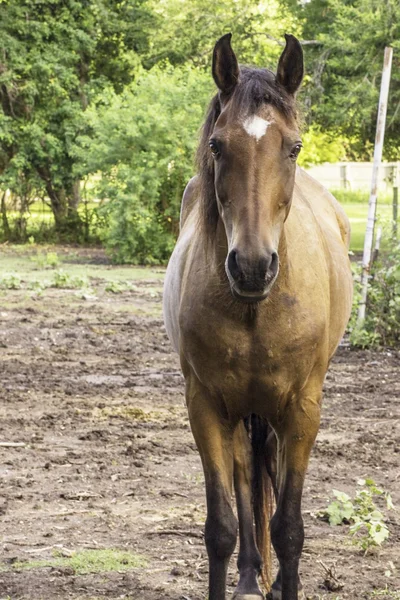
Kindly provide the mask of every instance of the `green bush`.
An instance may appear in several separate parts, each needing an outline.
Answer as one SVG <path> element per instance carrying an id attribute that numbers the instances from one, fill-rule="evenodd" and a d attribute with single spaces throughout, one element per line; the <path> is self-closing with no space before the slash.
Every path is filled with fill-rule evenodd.
<path id="1" fill-rule="evenodd" d="M 148 207 L 140 205 L 140 201 L 135 194 L 119 192 L 103 206 L 101 213 L 105 226 L 101 234 L 103 240 L 113 259 L 119 263 L 146 264 L 154 264 L 166 262 L 171 254 L 175 241 L 175 237 L 164 225 L 162 216 Z M 109 190 L 111 195 L 114 190 Z"/>
<path id="2" fill-rule="evenodd" d="M 306 167 L 327 162 L 333 163 L 346 159 L 345 139 L 337 134 L 336 132 L 322 131 L 319 126 L 311 125 L 302 135 L 303 148 L 298 161 L 300 166 Z"/>
<path id="3" fill-rule="evenodd" d="M 351 331 L 350 340 L 353 345 L 362 348 L 384 346 L 393 346 L 400 343 L 400 241 L 392 238 L 387 245 L 387 249 L 372 266 L 367 300 L 366 317 L 361 327 L 357 326 L 357 314 L 360 297 L 360 267 L 356 268 L 354 306 L 350 326 Z"/>
<path id="4" fill-rule="evenodd" d="M 53 287 L 63 289 L 67 289 L 82 288 L 87 286 L 88 282 L 86 278 L 78 277 L 73 277 L 61 269 L 58 269 L 54 274 L 50 285 Z"/>
<path id="5" fill-rule="evenodd" d="M 100 173 L 95 184 L 88 192 L 102 203 L 97 213 L 102 217 L 102 239 L 114 258 L 120 262 L 147 263 L 166 262 L 171 251 L 178 231 L 180 203 L 184 187 L 194 172 L 193 158 L 206 105 L 214 87 L 210 75 L 189 66 L 175 67 L 165 64 L 142 73 L 132 86 L 121 95 L 106 91 L 98 107 L 88 109 L 87 116 L 93 135 L 81 137 L 75 150 L 79 155 L 88 175 Z"/>
<path id="6" fill-rule="evenodd" d="M 0 278 L 0 289 L 15 289 L 13 290 L 19 289 L 22 287 L 22 283 L 21 278 L 18 274 L 10 273 L 12 274 L 5 274 L 1 277 Z"/>
<path id="7" fill-rule="evenodd" d="M 51 252 L 43 253 L 38 251 L 36 255 L 31 259 L 41 268 L 54 268 L 58 267 L 60 263 L 60 259 L 56 252 Z"/>

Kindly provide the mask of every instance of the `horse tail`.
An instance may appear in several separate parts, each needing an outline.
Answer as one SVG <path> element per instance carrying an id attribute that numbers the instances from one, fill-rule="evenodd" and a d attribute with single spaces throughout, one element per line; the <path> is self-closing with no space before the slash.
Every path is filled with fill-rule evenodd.
<path id="1" fill-rule="evenodd" d="M 270 432 L 271 428 L 266 420 L 253 414 L 251 417 L 251 436 L 253 463 L 252 488 L 253 506 L 256 534 L 256 543 L 262 559 L 261 579 L 268 593 L 272 585 L 271 552 L 270 520 L 272 519 L 274 503 L 273 486 L 267 469 L 268 461 L 271 457 L 268 457 L 268 452 L 267 439 Z"/>

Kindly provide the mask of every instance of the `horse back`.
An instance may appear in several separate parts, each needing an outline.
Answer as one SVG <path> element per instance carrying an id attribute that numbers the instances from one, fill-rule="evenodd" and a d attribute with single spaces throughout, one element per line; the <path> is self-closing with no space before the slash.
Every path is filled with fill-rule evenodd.
<path id="1" fill-rule="evenodd" d="M 294 196 L 300 196 L 302 201 L 306 201 L 310 206 L 318 222 L 321 226 L 338 232 L 344 245 L 348 250 L 350 242 L 350 223 L 342 207 L 332 194 L 321 184 L 301 168 L 297 168 Z"/>

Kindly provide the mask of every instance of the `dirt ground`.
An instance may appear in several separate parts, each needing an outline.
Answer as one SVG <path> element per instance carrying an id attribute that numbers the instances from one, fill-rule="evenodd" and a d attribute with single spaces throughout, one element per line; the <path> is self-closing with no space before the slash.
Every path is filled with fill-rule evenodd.
<path id="1" fill-rule="evenodd" d="M 83 263 L 91 282 L 91 292 L 51 287 L 38 294 L 22 282 L 18 288 L 0 291 L 0 442 L 20 446 L 0 446 L 0 598 L 37 600 L 125 598 L 143 600 L 199 600 L 207 597 L 207 564 L 203 538 L 205 511 L 203 475 L 184 406 L 183 383 L 177 358 L 171 350 L 161 318 L 161 269 L 145 270 L 118 269 L 133 286 L 107 292 L 107 281 L 115 275 L 112 267 L 104 266 L 93 272 L 93 264 L 102 262 L 88 253 L 74 254 L 69 262 Z M 313 451 L 304 496 L 306 540 L 300 569 L 308 599 L 317 600 L 400 598 L 400 512 L 389 512 L 390 539 L 378 553 L 366 556 L 352 543 L 346 526 L 332 527 L 317 517 L 337 488 L 354 496 L 358 478 L 370 477 L 391 494 L 395 505 L 400 506 L 400 430 L 399 425 L 400 355 L 397 351 L 357 352 L 345 345 L 339 350 L 326 379 L 322 426 Z M 126 569 L 120 568 L 83 574 L 67 564 L 71 553 L 84 549 L 118 549 L 130 552 L 143 566 Z M 324 588 L 325 568 L 335 567 L 343 588 L 335 592 Z M 232 559 L 228 591 L 233 591 L 238 576 Z M 59 567 L 55 557 L 66 557 L 65 564 Z"/>

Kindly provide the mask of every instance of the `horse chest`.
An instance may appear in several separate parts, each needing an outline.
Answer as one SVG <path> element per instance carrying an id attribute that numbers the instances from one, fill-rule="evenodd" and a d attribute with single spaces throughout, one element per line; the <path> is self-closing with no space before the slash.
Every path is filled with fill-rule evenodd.
<path id="1" fill-rule="evenodd" d="M 268 398 L 270 402 L 289 394 L 297 387 L 299 380 L 303 380 L 310 368 L 304 359 L 304 354 L 297 350 L 293 355 L 293 345 L 282 344 L 282 337 L 268 332 L 261 334 L 248 331 L 245 326 L 238 324 L 234 331 L 230 328 L 221 327 L 213 331 L 206 327 L 197 326 L 194 330 L 185 332 L 185 341 L 184 354 L 200 382 L 214 393 L 221 395 L 232 405 L 241 406 L 245 411 L 253 409 Z"/>

